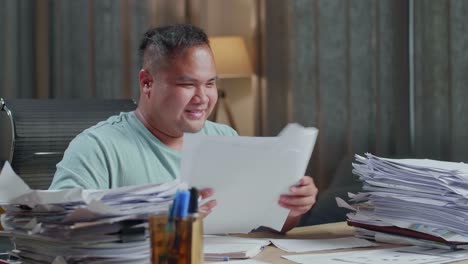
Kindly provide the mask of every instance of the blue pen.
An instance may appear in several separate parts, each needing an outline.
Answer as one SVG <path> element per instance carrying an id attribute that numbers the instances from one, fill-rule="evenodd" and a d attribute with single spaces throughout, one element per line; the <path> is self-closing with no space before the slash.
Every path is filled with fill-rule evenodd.
<path id="1" fill-rule="evenodd" d="M 179 196 L 177 198 L 178 202 L 177 203 L 178 207 L 176 209 L 176 217 L 181 218 L 186 218 L 188 214 L 189 205 L 190 197 L 190 192 L 186 190 L 179 192 Z"/>
<path id="2" fill-rule="evenodd" d="M 205 259 L 203 260 L 214 261 L 230 261 L 230 257 L 226 256 L 207 256 L 203 258 Z"/>
<path id="3" fill-rule="evenodd" d="M 174 195 L 174 196 L 172 204 L 169 210 L 168 222 L 166 228 L 166 232 L 168 237 L 167 242 L 167 248 L 169 252 L 172 248 L 174 244 L 175 231 L 174 228 L 174 218 L 176 214 L 176 211 L 178 207 L 178 201 L 179 191 L 178 189 Z"/>
<path id="4" fill-rule="evenodd" d="M 169 220 L 171 221 L 173 220 L 177 210 L 178 206 L 178 201 L 179 191 L 178 189 L 174 195 L 174 197 L 172 205 L 170 209 L 169 216 Z"/>

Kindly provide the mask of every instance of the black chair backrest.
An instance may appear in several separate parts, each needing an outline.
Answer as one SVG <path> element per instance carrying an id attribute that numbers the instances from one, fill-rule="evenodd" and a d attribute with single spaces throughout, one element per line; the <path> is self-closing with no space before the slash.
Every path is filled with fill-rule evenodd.
<path id="1" fill-rule="evenodd" d="M 6 100 L 0 98 L 0 168 L 6 160 L 11 163 L 14 170 L 32 189 L 48 189 L 56 169 L 56 164 L 62 159 L 63 154 L 69 143 L 80 132 L 113 115 L 134 110 L 137 105 L 131 100 L 72 100 L 50 99 L 16 99 Z"/>

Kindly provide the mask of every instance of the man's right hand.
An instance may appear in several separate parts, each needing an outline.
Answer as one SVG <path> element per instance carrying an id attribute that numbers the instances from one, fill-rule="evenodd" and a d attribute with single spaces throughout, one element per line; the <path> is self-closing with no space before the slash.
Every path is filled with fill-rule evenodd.
<path id="1" fill-rule="evenodd" d="M 198 210 L 202 217 L 205 217 L 211 213 L 212 208 L 213 208 L 217 205 L 217 201 L 215 200 L 211 200 L 207 202 L 200 206 Z M 207 188 L 199 190 L 199 195 L 200 195 L 202 199 L 206 199 L 210 197 L 214 194 L 214 190 L 210 188 Z"/>

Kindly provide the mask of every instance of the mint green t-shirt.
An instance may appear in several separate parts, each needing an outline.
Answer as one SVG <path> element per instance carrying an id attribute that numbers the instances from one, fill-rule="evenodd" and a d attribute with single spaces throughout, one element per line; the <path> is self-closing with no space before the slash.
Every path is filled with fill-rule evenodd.
<path id="1" fill-rule="evenodd" d="M 72 140 L 64 154 L 63 159 L 57 165 L 57 170 L 54 176 L 53 181 L 49 189 L 61 189 L 79 187 L 86 189 L 104 189 L 152 183 L 162 183 L 174 180 L 179 177 L 181 157 L 181 153 L 166 146 L 147 129 L 136 116 L 134 112 L 127 112 L 112 117 L 84 131 Z M 238 134 L 229 126 L 206 121 L 204 127 L 198 133 L 209 135 L 222 135 L 233 136 Z"/>

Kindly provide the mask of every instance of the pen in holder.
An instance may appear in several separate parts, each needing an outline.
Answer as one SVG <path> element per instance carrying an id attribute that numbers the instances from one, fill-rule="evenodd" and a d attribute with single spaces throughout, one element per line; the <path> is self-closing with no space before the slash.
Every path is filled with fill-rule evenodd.
<path id="1" fill-rule="evenodd" d="M 151 250 L 151 264 L 168 264 L 177 263 L 182 264 L 186 263 L 191 264 L 203 264 L 203 221 L 201 216 L 197 213 L 198 203 L 197 204 L 198 196 L 196 190 L 191 192 L 185 191 L 181 191 L 177 193 L 172 205 L 169 216 L 167 214 L 155 215 L 151 215 L 148 220 L 150 232 Z"/>

